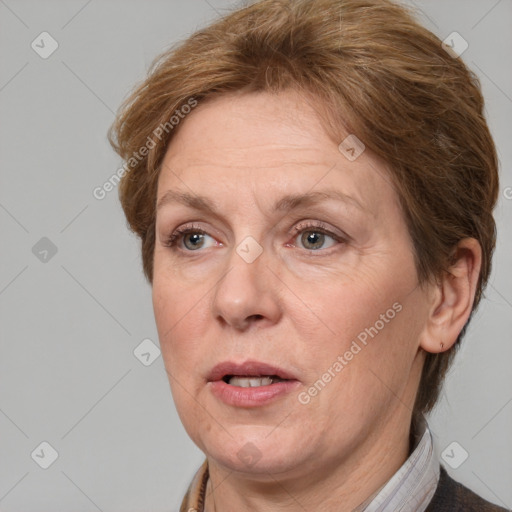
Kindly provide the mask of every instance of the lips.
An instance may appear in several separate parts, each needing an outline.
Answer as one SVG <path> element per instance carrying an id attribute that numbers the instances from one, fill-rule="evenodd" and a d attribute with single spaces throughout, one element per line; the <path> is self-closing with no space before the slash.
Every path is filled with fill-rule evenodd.
<path id="1" fill-rule="evenodd" d="M 208 377 L 207 387 L 216 398 L 227 405 L 239 408 L 250 408 L 267 406 L 289 395 L 301 385 L 298 379 L 290 372 L 270 364 L 254 361 L 248 361 L 241 364 L 229 362 L 220 363 L 214 367 Z"/>
<path id="2" fill-rule="evenodd" d="M 232 376 L 228 375 L 223 378 L 223 381 L 230 385 L 235 386 L 247 388 L 252 387 L 256 387 L 267 386 L 273 384 L 277 382 L 283 382 L 283 380 L 276 376 L 263 376 L 259 377 L 249 376 Z"/>
<path id="3" fill-rule="evenodd" d="M 276 366 L 256 361 L 248 361 L 241 364 L 230 362 L 224 362 L 219 364 L 214 367 L 208 377 L 208 382 L 213 382 L 222 380 L 227 383 L 233 378 L 247 378 L 251 380 L 269 378 L 276 382 L 288 380 L 297 380 L 296 377 L 289 372 Z"/>

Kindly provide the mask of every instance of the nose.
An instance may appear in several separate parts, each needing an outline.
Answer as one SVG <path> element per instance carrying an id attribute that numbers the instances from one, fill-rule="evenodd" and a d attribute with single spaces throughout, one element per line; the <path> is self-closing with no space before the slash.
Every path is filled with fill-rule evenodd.
<path id="1" fill-rule="evenodd" d="M 259 256 L 255 261 L 247 262 L 235 251 L 233 251 L 225 274 L 218 282 L 213 294 L 212 305 L 212 312 L 215 318 L 222 324 L 243 332 L 256 324 L 261 327 L 276 324 L 282 316 L 281 306 L 278 294 L 278 284 L 276 276 L 267 268 L 264 255 Z"/>

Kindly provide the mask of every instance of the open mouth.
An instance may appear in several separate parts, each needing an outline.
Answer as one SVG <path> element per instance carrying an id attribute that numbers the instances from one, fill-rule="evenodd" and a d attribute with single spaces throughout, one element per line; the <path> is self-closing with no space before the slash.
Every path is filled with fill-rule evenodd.
<path id="1" fill-rule="evenodd" d="M 286 380 L 281 378 L 276 375 L 251 376 L 229 375 L 225 375 L 222 379 L 224 382 L 230 385 L 245 388 L 258 387 L 271 385 L 278 382 L 282 382 Z"/>
<path id="2" fill-rule="evenodd" d="M 208 389 L 212 392 L 215 397 L 229 406 L 247 408 L 253 408 L 267 405 L 280 398 L 288 395 L 298 388 L 301 384 L 296 375 L 289 371 L 272 364 L 253 360 L 248 360 L 243 362 L 225 361 L 214 366 L 207 376 Z"/>

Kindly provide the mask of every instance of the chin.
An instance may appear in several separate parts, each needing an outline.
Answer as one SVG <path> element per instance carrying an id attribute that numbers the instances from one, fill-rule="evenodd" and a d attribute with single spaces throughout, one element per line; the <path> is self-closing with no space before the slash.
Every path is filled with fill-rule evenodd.
<path id="1" fill-rule="evenodd" d="M 260 428 L 250 427 L 241 427 L 234 429 L 230 429 L 230 434 L 224 431 L 222 435 L 215 432 L 210 431 L 208 437 L 199 446 L 209 459 L 229 470 L 254 475 L 265 475 L 288 472 L 301 463 L 294 458 L 299 454 L 304 457 L 303 447 L 298 445 L 290 434 L 284 431 L 282 436 L 275 435 L 275 431 L 268 437 L 268 433 L 274 428 L 266 427 L 263 436 Z"/>

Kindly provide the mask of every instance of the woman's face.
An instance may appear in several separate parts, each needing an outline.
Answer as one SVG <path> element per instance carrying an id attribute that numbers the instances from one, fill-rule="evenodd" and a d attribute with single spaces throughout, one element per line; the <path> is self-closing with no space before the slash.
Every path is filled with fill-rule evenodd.
<path id="1" fill-rule="evenodd" d="M 340 148 L 327 137 L 312 107 L 291 90 L 275 96 L 265 93 L 224 96 L 199 106 L 186 118 L 168 149 L 159 180 L 154 264 L 153 301 L 161 348 L 177 410 L 190 437 L 218 467 L 258 474 L 320 471 L 348 460 L 359 460 L 374 447 L 391 442 L 396 436 L 406 437 L 423 359 L 419 346 L 428 311 L 427 293 L 418 287 L 412 245 L 399 204 L 384 164 L 358 146 L 349 138 Z"/>

